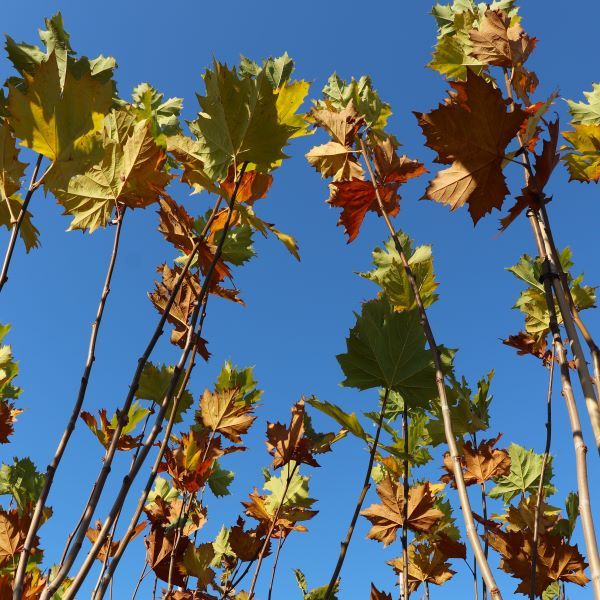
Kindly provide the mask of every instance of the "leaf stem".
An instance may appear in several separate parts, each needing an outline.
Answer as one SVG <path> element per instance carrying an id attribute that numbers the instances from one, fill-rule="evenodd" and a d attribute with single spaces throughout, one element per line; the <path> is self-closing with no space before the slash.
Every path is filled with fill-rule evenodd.
<path id="1" fill-rule="evenodd" d="M 337 583 L 357 521 L 367 493 L 370 487 L 371 474 L 379 441 L 380 434 L 385 416 L 385 411 L 389 397 L 390 389 L 386 387 L 383 399 L 376 432 L 370 452 L 369 460 L 365 474 L 363 485 L 356 504 L 355 509 L 344 540 L 341 543 L 340 553 L 326 592 L 323 600 L 331 600 L 333 595 L 333 591 Z"/>
<path id="2" fill-rule="evenodd" d="M 8 272 L 12 258 L 17 238 L 23 221 L 26 215 L 29 204 L 36 189 L 42 182 L 44 175 L 40 180 L 36 182 L 37 175 L 39 171 L 43 158 L 43 154 L 38 154 L 28 189 L 16 221 L 13 225 L 0 275 L 0 294 L 8 278 Z"/>
<path id="3" fill-rule="evenodd" d="M 368 152 L 361 136 L 360 142 L 367 169 L 369 173 L 381 214 L 385 221 L 408 278 L 420 316 L 421 323 L 432 355 L 436 376 L 436 381 L 442 412 L 445 434 L 450 454 L 467 536 L 485 582 L 490 591 L 492 600 L 501 600 L 502 596 L 484 553 L 474 524 L 474 520 L 470 503 L 464 480 L 460 458 L 453 429 L 450 409 L 447 396 L 441 357 L 420 293 L 418 285 L 398 237 L 387 213 L 378 188 Z"/>

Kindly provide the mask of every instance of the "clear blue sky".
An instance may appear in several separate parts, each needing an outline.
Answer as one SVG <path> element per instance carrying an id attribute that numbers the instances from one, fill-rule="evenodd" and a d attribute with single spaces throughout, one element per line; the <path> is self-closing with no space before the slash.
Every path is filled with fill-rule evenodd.
<path id="1" fill-rule="evenodd" d="M 185 98 L 184 118 L 193 118 L 197 108 L 194 92 L 202 90 L 200 74 L 214 57 L 233 64 L 241 53 L 257 60 L 288 51 L 297 64 L 296 76 L 314 81 L 312 95 L 318 95 L 329 74 L 335 70 L 344 78 L 370 73 L 381 94 L 394 108 L 391 127 L 410 155 L 430 163 L 432 158 L 410 111 L 430 109 L 442 99 L 446 85 L 440 76 L 425 68 L 436 33 L 428 1 L 363 3 L 353 1 L 305 2 L 155 2 L 42 0 L 4 6 L 2 28 L 18 41 L 35 42 L 44 18 L 61 9 L 75 49 L 86 55 L 111 54 L 117 58 L 119 93 L 125 98 L 138 82 L 148 81 L 169 96 Z M 248 307 L 211 301 L 206 329 L 213 360 L 196 368 L 191 386 L 196 397 L 210 385 L 224 360 L 256 365 L 256 375 L 265 393 L 248 453 L 231 456 L 223 465 L 237 471 L 231 496 L 218 502 L 208 497 L 209 524 L 199 536 L 208 541 L 223 523 L 232 524 L 269 458 L 262 443 L 266 420 L 287 420 L 291 404 L 302 394 L 313 394 L 356 411 L 375 407 L 374 393 L 359 393 L 339 387 L 342 376 L 334 356 L 345 348 L 345 337 L 361 301 L 375 294 L 374 287 L 353 274 L 369 267 L 371 249 L 385 237 L 384 222 L 370 214 L 357 241 L 348 247 L 334 211 L 325 204 L 327 185 L 302 157 L 317 138 L 297 140 L 288 150 L 291 157 L 279 172 L 261 216 L 298 237 L 303 261 L 297 264 L 274 240 L 257 240 L 259 257 L 236 275 Z M 473 381 L 495 367 L 493 423 L 490 433 L 505 432 L 504 440 L 543 450 L 546 372 L 532 360 L 520 358 L 499 341 L 521 327 L 521 316 L 511 308 L 521 287 L 503 268 L 515 263 L 522 252 L 534 252 L 528 225 L 522 219 L 500 236 L 496 214 L 474 229 L 466 209 L 455 214 L 429 202 L 417 202 L 427 181 L 423 178 L 405 186 L 401 212 L 396 222 L 420 243 L 433 243 L 441 296 L 431 315 L 438 341 L 459 349 L 458 370 Z M 42 247 L 28 256 L 18 247 L 7 287 L 1 297 L 0 320 L 14 325 L 9 339 L 21 365 L 22 406 L 27 409 L 19 420 L 13 444 L 3 447 L 5 457 L 29 454 L 41 469 L 51 456 L 75 398 L 110 249 L 112 231 L 100 231 L 91 236 L 64 232 L 68 223 L 53 200 L 38 193 L 30 207 L 42 236 Z M 127 216 L 122 246 L 85 408 L 94 412 L 103 405 L 112 411 L 123 400 L 134 365 L 158 319 L 145 293 L 152 288 L 156 266 L 173 255 L 156 230 L 156 214 L 150 209 Z M 309 524 L 310 534 L 296 534 L 286 545 L 281 561 L 275 598 L 298 598 L 291 568 L 303 568 L 311 585 L 323 585 L 328 579 L 359 490 L 367 454 L 355 439 L 346 439 L 315 469 L 310 491 L 318 500 L 319 515 Z M 530 62 L 541 78 L 540 99 L 559 86 L 561 96 L 579 98 L 600 76 L 597 67 L 599 4 L 594 0 L 566 3 L 523 1 L 524 27 L 541 40 Z M 548 190 L 555 197 L 550 209 L 558 245 L 572 245 L 577 269 L 585 271 L 589 284 L 600 284 L 597 235 L 600 212 L 597 187 L 568 183 L 561 166 Z M 73 526 L 100 464 L 101 449 L 87 429 L 80 425 L 57 477 L 50 500 L 55 517 L 40 530 L 49 563 L 59 559 L 67 529 Z M 387 550 L 364 538 L 369 524 L 361 518 L 342 575 L 344 600 L 367 599 L 371 581 L 391 592 L 395 579 L 385 561 L 400 553 L 399 545 Z M 554 447 L 558 505 L 576 485 L 573 452 L 562 398 L 556 390 Z M 143 561 L 142 542 L 136 541 L 119 570 L 114 598 L 128 598 Z M 469 571 L 458 563 L 459 574 L 442 589 L 432 588 L 432 598 L 471 598 Z M 187 188 L 175 186 L 172 194 L 195 214 L 204 212 L 210 200 L 202 197 L 187 198 Z M 595 514 L 600 518 L 599 458 L 592 449 L 589 460 Z M 178 352 L 164 339 L 153 360 L 175 363 Z M 600 338 L 600 318 L 592 310 L 585 317 Z M 499 575 L 507 599 L 517 582 Z M 438 479 L 440 457 L 422 473 Z M 589 598 L 591 593 L 569 586 L 571 599 Z M 7 58 L 0 61 L 1 79 L 12 73 Z M 510 182 L 517 192 L 521 175 L 516 167 Z M 566 124 L 565 104 L 559 100 L 555 106 Z M 113 481 L 130 459 L 124 454 Z M 327 420 L 318 416 L 317 424 L 327 428 Z M 593 446 L 592 433 L 586 428 L 587 442 Z M 264 584 L 257 595 L 264 599 Z"/>

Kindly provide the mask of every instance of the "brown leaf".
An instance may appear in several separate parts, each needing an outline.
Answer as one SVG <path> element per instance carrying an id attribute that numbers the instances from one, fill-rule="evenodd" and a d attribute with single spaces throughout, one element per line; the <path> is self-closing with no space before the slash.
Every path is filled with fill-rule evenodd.
<path id="1" fill-rule="evenodd" d="M 231 528 L 229 538 L 229 544 L 232 550 L 239 560 L 245 562 L 250 562 L 256 560 L 264 543 L 267 531 L 261 526 L 251 530 L 244 530 L 245 521 L 239 516 L 236 525 Z M 270 552 L 270 544 L 265 553 L 266 557 Z"/>
<path id="2" fill-rule="evenodd" d="M 398 530 L 404 525 L 404 505 L 403 488 L 391 479 L 387 477 L 382 483 L 377 486 L 377 492 L 382 502 L 381 504 L 374 504 L 360 513 L 373 524 L 367 535 L 368 539 L 374 539 L 381 542 L 386 546 L 395 541 Z M 444 517 L 443 513 L 434 506 L 435 498 L 428 483 L 412 486 L 409 492 L 407 526 L 415 532 L 426 533 Z"/>
<path id="3" fill-rule="evenodd" d="M 493 448 L 503 434 L 499 434 L 496 438 L 480 442 L 475 450 L 470 440 L 464 443 L 462 460 L 463 472 L 463 477 L 466 485 L 481 484 L 493 478 L 509 474 L 511 461 L 507 451 Z M 444 483 L 451 483 L 455 487 L 453 463 L 449 453 L 445 453 L 443 467 L 448 473 L 440 478 Z"/>
<path id="4" fill-rule="evenodd" d="M 15 409 L 13 404 L 4 399 L 0 399 L 0 443 L 5 444 L 10 442 L 9 438 L 14 432 L 14 426 L 17 416 L 23 412 L 23 410 Z"/>
<path id="5" fill-rule="evenodd" d="M 196 235 L 194 231 L 194 220 L 182 205 L 177 204 L 171 197 L 164 195 L 160 201 L 160 207 L 158 212 L 159 218 L 159 230 L 163 235 L 167 241 L 186 254 L 190 254 L 194 246 Z"/>
<path id="6" fill-rule="evenodd" d="M 156 496 L 150 504 L 145 507 L 145 511 L 152 525 L 159 525 L 168 530 L 178 526 L 185 536 L 189 536 L 203 527 L 206 522 L 206 509 L 203 508 L 195 501 L 188 507 L 185 513 L 185 522 L 182 523 L 182 517 L 184 513 L 182 499 L 177 498 L 167 502 L 160 496 Z"/>
<path id="7" fill-rule="evenodd" d="M 486 64 L 509 68 L 522 65 L 536 46 L 537 39 L 528 36 L 519 24 L 511 25 L 511 18 L 502 10 L 487 10 L 478 28 L 470 31 L 469 35 L 473 48 L 470 52 L 471 56 Z"/>
<path id="8" fill-rule="evenodd" d="M 290 424 L 288 428 L 280 423 L 268 423 L 266 444 L 269 452 L 274 457 L 273 466 L 275 469 L 287 464 L 291 461 L 307 464 L 314 467 L 320 466 L 311 454 L 313 444 L 304 434 L 305 405 L 304 399 L 300 399 L 292 408 L 292 415 Z"/>
<path id="9" fill-rule="evenodd" d="M 331 177 L 334 181 L 357 179 L 363 180 L 364 176 L 364 171 L 357 158 L 354 150 L 335 141 L 329 141 L 329 142 L 312 148 L 306 155 L 308 162 L 318 170 L 325 179 Z"/>
<path id="10" fill-rule="evenodd" d="M 233 389 L 213 393 L 208 390 L 205 391 L 200 401 L 200 417 L 203 424 L 211 430 L 222 434 L 233 443 L 241 443 L 241 435 L 246 433 L 256 418 L 252 414 L 253 406 L 240 401 L 239 389 Z"/>
<path id="11" fill-rule="evenodd" d="M 211 473 L 214 461 L 226 453 L 221 448 L 221 438 L 217 436 L 212 436 L 206 431 L 201 433 L 193 430 L 176 439 L 177 448 L 173 449 L 167 447 L 164 456 L 163 461 L 160 465 L 159 472 L 168 472 L 171 477 L 176 488 L 193 493 L 198 492 L 207 481 Z"/>
<path id="12" fill-rule="evenodd" d="M 464 543 L 454 540 L 444 533 L 438 533 L 433 541 L 436 548 L 448 559 L 453 558 L 462 559 L 466 559 L 466 546 Z"/>
<path id="13" fill-rule="evenodd" d="M 447 102 L 427 114 L 415 113 L 423 132 L 427 139 L 426 145 L 438 153 L 436 162 L 451 164 L 450 168 L 440 171 L 430 183 L 424 197 L 448 205 L 453 211 L 467 203 L 474 223 L 496 208 L 500 209 L 506 196 L 509 192 L 502 170 L 506 147 L 516 135 L 527 115 L 518 105 L 510 112 L 501 92 L 490 83 L 469 70 L 466 82 L 451 82 L 456 94 L 450 96 Z"/>
<path id="14" fill-rule="evenodd" d="M 338 111 L 331 107 L 318 109 L 314 108 L 309 112 L 309 117 L 313 119 L 316 125 L 326 130 L 331 136 L 334 141 L 350 149 L 358 132 L 365 123 L 364 118 L 356 110 L 352 99 L 343 110 Z"/>
<path id="15" fill-rule="evenodd" d="M 544 190 L 554 169 L 559 162 L 560 156 L 557 151 L 557 147 L 559 136 L 559 122 L 557 118 L 554 122 L 548 125 L 548 129 L 550 136 L 550 140 L 544 140 L 541 154 L 535 154 L 534 174 L 528 178 L 527 186 L 522 189 L 522 194 L 516 198 L 516 204 L 509 210 L 509 214 L 501 220 L 501 229 L 504 230 L 513 222 L 520 213 L 528 207 L 534 210 L 538 210 L 549 201 L 544 194 Z"/>
<path id="16" fill-rule="evenodd" d="M 455 573 L 450 567 L 443 553 L 435 546 L 428 541 L 423 541 L 416 543 L 410 544 L 408 548 L 408 586 L 411 593 L 417 590 L 420 585 L 425 582 L 436 585 L 442 585 L 448 580 L 452 578 Z M 400 557 L 388 562 L 398 574 L 403 572 L 403 559 Z"/>
<path id="17" fill-rule="evenodd" d="M 171 342 L 183 348 L 185 344 L 189 326 L 189 320 L 194 310 L 194 305 L 201 289 L 197 277 L 187 271 L 167 317 L 167 321 L 175 326 L 171 336 Z M 165 263 L 156 270 L 162 274 L 162 282 L 155 282 L 156 290 L 149 294 L 150 299 L 159 313 L 164 314 L 169 298 L 178 278 L 182 271 L 180 267 L 169 268 Z M 210 356 L 206 348 L 206 340 L 199 337 L 196 341 L 199 353 L 206 361 Z"/>
<path id="18" fill-rule="evenodd" d="M 174 585 L 179 586 L 183 586 L 185 582 L 185 572 L 183 564 L 183 556 L 187 548 L 190 544 L 190 539 L 181 535 L 175 548 L 175 531 L 167 533 L 162 527 L 152 527 L 149 534 L 145 539 L 146 551 L 146 559 L 157 577 L 163 581 L 168 582 L 171 558 L 171 554 L 174 554 L 174 565 L 171 580 Z"/>
<path id="19" fill-rule="evenodd" d="M 236 202 L 253 205 L 256 200 L 265 198 L 272 184 L 273 179 L 271 175 L 254 171 L 245 171 L 241 178 L 236 197 Z M 230 167 L 227 179 L 221 183 L 221 187 L 225 190 L 228 197 L 230 198 L 235 188 L 235 179 L 237 175 L 234 166 Z"/>
<path id="20" fill-rule="evenodd" d="M 0 567 L 10 564 L 16 559 L 21 550 L 26 537 L 30 522 L 30 518 L 26 515 L 20 515 L 18 510 L 14 509 L 7 511 L 0 509 Z"/>
<path id="21" fill-rule="evenodd" d="M 371 583 L 371 587 L 370 600 L 392 600 L 392 598 L 391 594 L 386 593 L 377 589 L 373 583 Z"/>
<path id="22" fill-rule="evenodd" d="M 512 335 L 501 341 L 506 345 L 516 349 L 518 355 L 529 355 L 529 354 L 542 360 L 545 365 L 548 365 L 551 360 L 551 351 L 547 350 L 547 342 L 545 337 L 538 338 L 530 335 L 529 333 L 522 331 L 515 335 Z"/>
<path id="23" fill-rule="evenodd" d="M 120 541 L 110 540 L 107 538 L 105 542 L 101 547 L 96 556 L 96 559 L 103 563 L 106 559 L 108 553 L 108 557 L 113 557 L 119 547 Z M 95 543 L 102 528 L 102 523 L 97 520 L 95 528 L 89 528 L 86 533 L 86 536 L 93 545 Z M 130 541 L 139 535 L 146 527 L 146 522 L 142 522 L 137 525 L 130 539 Z"/>
<path id="24" fill-rule="evenodd" d="M 108 448 L 111 443 L 113 435 L 116 430 L 111 424 L 107 417 L 107 413 L 106 409 L 99 410 L 100 425 L 92 414 L 86 411 L 81 412 L 80 417 L 92 432 L 98 439 L 104 448 Z M 128 451 L 140 446 L 143 435 L 133 436 L 122 433 L 117 442 L 117 449 L 123 451 Z"/>

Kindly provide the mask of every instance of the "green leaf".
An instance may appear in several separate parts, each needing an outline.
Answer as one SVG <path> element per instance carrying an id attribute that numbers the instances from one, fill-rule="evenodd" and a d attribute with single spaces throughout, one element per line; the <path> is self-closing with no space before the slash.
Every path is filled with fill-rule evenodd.
<path id="1" fill-rule="evenodd" d="M 138 388 L 135 394 L 136 399 L 150 400 L 159 405 L 161 405 L 171 383 L 174 372 L 174 366 L 163 365 L 158 366 L 149 361 L 146 364 L 143 369 Z M 182 415 L 190 408 L 193 403 L 193 396 L 186 389 L 182 393 L 174 423 L 180 423 L 182 420 Z M 167 414 L 171 413 L 174 397 L 171 401 L 167 410 Z M 183 379 L 183 372 L 179 378 L 177 391 Z"/>
<path id="2" fill-rule="evenodd" d="M 15 194 L 10 197 L 0 202 L 0 226 L 5 226 L 8 230 L 12 230 L 13 225 L 12 216 L 18 217 L 23 204 L 23 200 L 20 195 Z M 39 237 L 39 232 L 32 222 L 32 213 L 27 210 L 23 218 L 19 231 L 19 235 L 25 245 L 26 253 L 40 246 Z"/>
<path id="3" fill-rule="evenodd" d="M 542 466 L 543 455 L 537 454 L 532 450 L 528 450 L 514 443 L 507 449 L 511 460 L 511 465 L 509 474 L 496 479 L 496 486 L 487 494 L 492 498 L 502 498 L 504 502 L 508 503 L 517 496 L 537 492 Z M 551 482 L 553 475 L 551 456 L 549 457 L 544 474 L 544 483 L 545 495 L 549 496 L 555 493 L 555 489 Z"/>
<path id="4" fill-rule="evenodd" d="M 569 145 L 562 148 L 562 150 L 568 150 L 562 155 L 562 160 L 566 163 L 570 176 L 570 180 L 575 180 L 587 183 L 592 182 L 598 182 L 600 178 L 600 124 L 585 125 L 581 124 L 574 124 L 574 131 L 563 132 L 563 136 L 567 141 Z"/>
<path id="5" fill-rule="evenodd" d="M 198 588 L 204 588 L 215 578 L 215 573 L 210 567 L 215 557 L 215 553 L 212 543 L 208 542 L 196 547 L 191 543 L 186 549 L 183 558 L 183 565 L 187 574 L 198 579 Z"/>
<path id="6" fill-rule="evenodd" d="M 208 483 L 211 490 L 215 496 L 220 497 L 230 495 L 229 486 L 232 482 L 234 478 L 234 472 L 232 471 L 222 469 L 218 460 L 215 460 L 211 473 L 208 479 Z"/>
<path id="7" fill-rule="evenodd" d="M 583 92 L 587 102 L 576 102 L 569 100 L 567 101 L 572 118 L 571 124 L 592 125 L 600 125 L 600 83 L 594 83 L 592 86 L 592 91 Z"/>
<path id="8" fill-rule="evenodd" d="M 271 493 L 266 496 L 266 504 L 269 510 L 274 513 L 280 505 L 306 508 L 310 508 L 316 500 L 309 497 L 309 477 L 300 475 L 297 468 L 295 471 L 286 490 L 286 484 L 289 476 L 295 467 L 295 461 L 291 462 L 283 466 L 278 477 L 270 474 L 263 487 L 267 491 Z"/>
<path id="9" fill-rule="evenodd" d="M 155 139 L 161 135 L 170 136 L 181 133 L 179 118 L 180 113 L 183 107 L 183 99 L 174 97 L 163 101 L 164 94 L 159 92 L 152 86 L 148 83 L 141 83 L 134 88 L 132 95 L 132 103 L 133 111 L 140 120 L 149 120 L 152 124 L 152 129 Z"/>
<path id="10" fill-rule="evenodd" d="M 190 129 L 198 138 L 199 146 L 198 153 L 204 165 L 205 171 L 213 181 L 226 179 L 230 165 L 238 166 L 245 162 L 254 163 L 259 171 L 269 171 L 272 165 L 285 158 L 283 148 L 295 130 L 279 122 L 276 101 L 277 97 L 263 70 L 254 78 L 244 77 L 240 78 L 235 70 L 215 61 L 213 70 L 207 70 L 204 75 L 206 96 L 197 96 L 202 110 L 198 115 L 197 119 L 190 123 Z"/>
<path id="11" fill-rule="evenodd" d="M 390 105 L 382 101 L 373 86 L 370 76 L 362 76 L 359 80 L 351 79 L 350 83 L 345 82 L 334 72 L 323 89 L 325 101 L 318 101 L 314 104 L 318 109 L 326 108 L 328 104 L 339 111 L 343 109 L 352 101 L 359 114 L 364 115 L 366 123 L 373 133 L 383 138 L 388 137 L 384 130 L 392 113 Z"/>
<path id="12" fill-rule="evenodd" d="M 361 276 L 374 282 L 380 286 L 389 299 L 396 311 L 410 310 L 416 307 L 415 297 L 407 275 L 393 241 L 391 237 L 382 248 L 376 247 L 372 254 L 375 267 L 371 272 L 361 273 Z M 437 300 L 438 296 L 435 292 L 438 286 L 433 268 L 433 262 L 431 246 L 420 246 L 413 250 L 412 240 L 403 232 L 399 232 L 398 236 L 404 252 L 415 277 L 419 291 L 425 307 L 429 306 Z"/>
<path id="13" fill-rule="evenodd" d="M 166 159 L 166 152 L 155 142 L 149 121 L 136 122 L 135 117 L 127 110 L 114 110 L 105 118 L 99 157 L 94 154 L 91 164 L 87 161 L 72 161 L 53 170 L 45 183 L 65 209 L 65 213 L 74 216 L 69 229 L 87 229 L 91 232 L 108 224 L 115 206 L 119 203 L 132 208 L 145 207 L 159 199 L 171 177 L 163 169 Z"/>
<path id="14" fill-rule="evenodd" d="M 347 339 L 347 353 L 338 355 L 338 360 L 346 377 L 342 385 L 363 390 L 380 387 L 396 390 L 412 406 L 425 406 L 437 396 L 435 373 L 430 351 L 426 347 L 426 340 L 417 310 L 410 310 L 399 313 L 393 311 L 387 298 L 383 297 L 377 300 L 366 302 Z"/>
<path id="15" fill-rule="evenodd" d="M 554 581 L 545 590 L 542 595 L 542 600 L 558 600 L 561 598 L 560 585 L 559 581 Z"/>
<path id="16" fill-rule="evenodd" d="M 221 370 L 216 380 L 215 387 L 215 393 L 224 392 L 235 388 L 239 390 L 237 403 L 243 403 L 248 405 L 257 403 L 262 396 L 263 391 L 257 388 L 258 383 L 254 378 L 254 367 L 239 368 L 232 364 L 230 360 L 227 360 Z"/>
<path id="17" fill-rule="evenodd" d="M 12 465 L 8 464 L 3 464 L 0 468 L 0 495 L 8 495 L 12 496 L 22 514 L 28 512 L 37 501 L 44 485 L 45 479 L 45 475 L 37 471 L 35 466 L 32 461 L 28 458 L 19 459 L 15 457 Z"/>
<path id="18" fill-rule="evenodd" d="M 0 400 L 16 400 L 22 391 L 21 388 L 14 386 L 13 382 L 19 373 L 19 365 L 14 359 L 10 345 L 0 345 Z M 0 324 L 0 343 L 11 329 L 11 325 L 4 325 Z"/>
<path id="19" fill-rule="evenodd" d="M 148 495 L 148 504 L 152 504 L 157 497 L 161 497 L 167 504 L 178 498 L 179 498 L 179 491 L 175 488 L 171 486 L 167 480 L 159 476 L 156 477 L 153 490 Z"/>
<path id="20" fill-rule="evenodd" d="M 313 407 L 334 419 L 339 425 L 357 437 L 366 441 L 370 440 L 370 436 L 367 435 L 354 412 L 350 413 L 346 413 L 338 406 L 325 401 L 318 400 L 314 395 L 306 399 L 306 402 Z"/>
<path id="21" fill-rule="evenodd" d="M 25 89 L 18 89 L 13 83 L 9 84 L 8 108 L 10 115 L 10 123 L 17 137 L 22 140 L 21 144 L 45 156 L 54 162 L 73 158 L 79 150 L 83 142 L 82 138 L 88 134 L 102 130 L 104 116 L 109 111 L 112 104 L 115 87 L 112 79 L 96 76 L 92 71 L 93 65 L 86 60 L 82 59 L 67 69 L 64 85 L 61 84 L 57 54 L 53 51 L 46 61 L 34 66 L 31 73 L 24 72 Z"/>
<path id="22" fill-rule="evenodd" d="M 216 568 L 220 566 L 224 557 L 234 557 L 235 555 L 233 552 L 229 543 L 230 529 L 224 526 L 223 525 L 212 543 L 214 551 L 214 558 L 210 565 Z"/>

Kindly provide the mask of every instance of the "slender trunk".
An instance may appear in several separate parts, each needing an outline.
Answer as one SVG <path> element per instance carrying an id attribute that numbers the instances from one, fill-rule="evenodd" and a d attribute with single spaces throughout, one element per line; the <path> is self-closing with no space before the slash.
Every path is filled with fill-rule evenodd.
<path id="1" fill-rule="evenodd" d="M 538 246 L 544 246 L 544 251 L 538 253 L 548 259 L 552 272 L 557 276 L 552 278 L 551 286 L 558 304 L 561 317 L 569 339 L 581 387 L 585 398 L 588 414 L 592 427 L 598 452 L 600 453 L 600 405 L 580 341 L 572 312 L 573 304 L 572 297 L 565 290 L 566 278 L 559 275 L 562 271 L 550 229 L 546 210 L 542 209 L 542 216 L 541 220 L 536 214 L 535 225 L 530 215 L 530 223 Z M 521 146 L 525 183 L 527 184 L 533 172 L 528 153 L 524 147 L 520 133 L 518 139 Z M 507 69 L 504 70 L 505 87 L 510 100 L 515 104 L 509 75 Z M 595 382 L 599 384 L 599 378 Z"/>
<path id="2" fill-rule="evenodd" d="M 403 496 L 404 500 L 403 513 L 402 542 L 403 564 L 403 573 L 402 582 L 403 596 L 405 600 L 409 599 L 408 574 L 408 513 L 409 491 L 409 462 L 408 458 L 409 452 L 408 429 L 408 407 L 405 399 L 403 403 L 402 425 L 404 441 L 404 451 L 405 455 L 403 463 Z"/>
<path id="3" fill-rule="evenodd" d="M 334 589 L 339 577 L 346 555 L 363 503 L 370 486 L 371 474 L 378 445 L 388 400 L 389 399 L 390 389 L 386 389 L 383 400 L 376 432 L 373 442 L 363 484 L 345 539 L 341 544 L 341 548 L 337 563 L 329 583 L 328 587 L 323 600 L 331 600 Z"/>
<path id="4" fill-rule="evenodd" d="M 122 538 L 109 566 L 93 596 L 94 599 L 101 599 L 104 595 L 108 586 L 112 579 L 122 557 L 134 533 L 150 492 L 153 486 L 169 440 L 182 396 L 185 391 L 195 363 L 197 348 L 195 346 L 177 396 L 173 403 L 171 414 L 168 421 L 160 448 L 155 460 L 151 471 L 134 513 L 126 531 Z M 198 328 L 198 336 L 202 330 L 206 313 L 206 299 Z"/>
<path id="5" fill-rule="evenodd" d="M 481 501 L 483 520 L 487 522 L 488 517 L 487 501 L 485 482 L 480 483 Z M 486 535 L 484 543 L 484 554 L 487 560 L 489 553 L 489 542 Z M 486 585 L 484 580 L 482 578 L 482 596 L 483 600 L 487 600 L 487 590 Z M 472 434 L 472 439 L 474 447 L 477 448 L 478 445 L 476 432 Z M 476 574 L 476 564 L 474 564 L 475 574 L 476 581 L 477 581 Z"/>
<path id="6" fill-rule="evenodd" d="M 146 571 L 146 570 L 148 566 L 148 562 L 146 561 L 145 560 L 143 568 L 138 579 L 135 587 L 133 592 L 131 600 L 135 600 L 138 591 L 143 580 L 146 576 L 147 574 L 151 572 L 151 570 Z"/>
<path id="7" fill-rule="evenodd" d="M 576 466 L 579 496 L 580 500 L 580 513 L 586 548 L 591 574 L 592 586 L 596 600 L 600 600 L 600 559 L 592 514 L 588 480 L 587 463 L 587 448 L 584 442 L 579 415 L 571 383 L 569 368 L 557 318 L 552 291 L 557 288 L 552 285 L 559 277 L 548 257 L 537 217 L 532 211 L 530 218 L 538 246 L 538 251 L 543 260 L 543 271 L 542 276 L 549 312 L 551 333 L 559 362 L 563 395 L 567 406 L 571 427 L 576 460 Z"/>
<path id="8" fill-rule="evenodd" d="M 19 560 L 19 564 L 15 577 L 13 599 L 20 600 L 23 592 L 23 583 L 30 554 L 41 523 L 44 508 L 52 486 L 55 474 L 59 466 L 77 422 L 85 397 L 90 376 L 95 358 L 95 350 L 99 330 L 110 289 L 113 274 L 117 258 L 125 208 L 117 213 L 113 244 L 106 276 L 95 319 L 92 325 L 87 357 L 76 401 L 72 409 L 68 423 L 64 431 L 52 461 L 46 468 L 44 484 L 36 505 Z"/>
<path id="9" fill-rule="evenodd" d="M 475 527 L 473 515 L 463 476 L 461 461 L 452 426 L 450 408 L 448 403 L 441 358 L 415 278 L 394 228 L 385 209 L 379 190 L 367 150 L 361 137 L 360 142 L 365 161 L 375 192 L 380 211 L 385 221 L 408 278 L 419 311 L 421 322 L 432 356 L 435 368 L 436 378 L 436 383 L 441 404 L 445 435 L 453 465 L 453 469 L 467 536 L 483 577 L 491 596 L 492 600 L 501 600 L 502 596 L 484 553 Z"/>
<path id="10" fill-rule="evenodd" d="M 531 585 L 530 600 L 535 600 L 536 578 L 536 570 L 538 554 L 538 546 L 540 519 L 542 510 L 544 490 L 544 479 L 551 446 L 552 428 L 552 403 L 553 381 L 556 348 L 553 342 L 551 361 L 549 368 L 549 379 L 546 405 L 547 409 L 546 432 L 546 440 L 541 469 L 537 493 L 536 504 L 534 510 L 534 528 L 532 545 L 531 568 Z"/>
<path id="11" fill-rule="evenodd" d="M 288 463 L 288 475 L 282 497 L 281 501 L 276 510 L 271 524 L 263 544 L 257 558 L 257 563 L 251 582 L 250 588 L 248 594 L 248 599 L 251 600 L 254 598 L 254 592 L 264 557 L 281 511 L 285 503 L 287 493 L 291 482 L 298 468 L 299 464 L 297 462 L 291 470 Z"/>
<path id="12" fill-rule="evenodd" d="M 272 569 L 270 583 L 268 593 L 268 600 L 271 600 L 272 596 L 272 593 L 274 585 L 276 572 L 281 551 L 286 538 L 279 538 L 278 543 L 276 554 Z"/>
<path id="13" fill-rule="evenodd" d="M 97 539 L 63 599 L 70 600 L 78 590 L 90 569 L 97 554 L 105 541 L 113 522 L 121 508 L 136 476 L 153 446 L 155 440 L 162 429 L 162 425 L 169 403 L 173 399 L 179 378 L 196 341 L 193 335 L 201 306 L 209 290 L 210 283 L 217 263 L 221 256 L 226 236 L 230 225 L 238 189 L 247 164 L 245 162 L 240 169 L 230 201 L 227 218 L 212 261 L 204 279 L 191 319 L 186 343 L 172 376 L 169 388 L 163 400 L 152 430 L 143 445 L 137 460 L 123 480 L 115 501 Z M 121 409 L 119 420 L 99 474 L 93 496 L 84 511 L 85 515 L 79 531 L 74 539 L 73 546 L 55 579 L 45 589 L 40 600 L 48 600 L 66 577 L 81 549 L 84 537 L 109 474 L 119 439 L 140 380 L 142 370 L 162 332 L 162 328 L 170 311 L 177 293 L 201 242 L 197 240 L 177 280 L 151 341 L 144 354 L 140 359 L 126 399 Z"/>
<path id="14" fill-rule="evenodd" d="M 8 245 L 6 251 L 4 260 L 0 274 L 0 294 L 8 278 L 8 272 L 16 243 L 22 223 L 26 215 L 28 206 L 35 191 L 43 181 L 45 174 L 37 181 L 36 180 L 44 155 L 39 154 L 36 161 L 30 182 L 30 184 L 19 213 L 15 223 L 13 223 Z"/>

